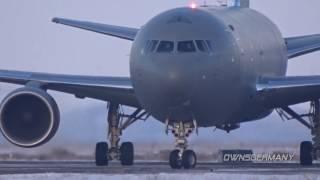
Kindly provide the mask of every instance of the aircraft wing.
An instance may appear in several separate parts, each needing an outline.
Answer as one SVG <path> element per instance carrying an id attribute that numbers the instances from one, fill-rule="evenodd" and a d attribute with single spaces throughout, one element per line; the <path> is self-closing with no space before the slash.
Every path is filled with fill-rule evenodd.
<path id="1" fill-rule="evenodd" d="M 122 39 L 131 40 L 131 41 L 134 40 L 135 37 L 139 30 L 140 29 L 126 27 L 116 26 L 103 24 L 90 22 L 84 21 L 80 21 L 67 19 L 61 18 L 53 18 L 52 21 L 56 23 L 74 27 L 99 33 L 111 36 L 117 37 Z"/>
<path id="2" fill-rule="evenodd" d="M 314 100 L 320 99 L 320 76 L 298 76 L 294 77 L 289 77 L 271 78 L 265 77 L 260 79 L 257 84 L 257 97 L 263 104 L 269 108 L 277 108 L 297 104 Z"/>
<path id="3" fill-rule="evenodd" d="M 296 37 L 286 38 L 285 40 L 287 47 L 288 53 L 288 57 L 289 59 L 303 55 L 314 52 L 320 50 L 320 34 L 315 34 L 317 35 L 312 35 Z"/>
<path id="4" fill-rule="evenodd" d="M 118 77 L 106 77 L 84 76 L 63 75 L 42 73 L 0 70 L 0 82 L 10 83 L 15 84 L 35 86 L 40 86 L 41 88 L 72 94 L 79 98 L 87 98 L 85 97 L 106 101 L 110 101 L 125 105 L 136 107 L 140 107 L 139 103 L 135 96 L 133 88 L 131 84 L 130 78 Z"/>

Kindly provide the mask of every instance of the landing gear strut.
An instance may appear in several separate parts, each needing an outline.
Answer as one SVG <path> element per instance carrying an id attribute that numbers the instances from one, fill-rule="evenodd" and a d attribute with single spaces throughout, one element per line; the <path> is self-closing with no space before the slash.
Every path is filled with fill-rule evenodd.
<path id="1" fill-rule="evenodd" d="M 167 126 L 166 133 L 168 133 L 169 129 L 175 137 L 176 139 L 176 144 L 175 142 L 176 149 L 171 152 L 169 158 L 169 163 L 172 169 L 179 169 L 183 168 L 188 169 L 195 168 L 195 167 L 197 163 L 197 158 L 195 153 L 193 150 L 189 150 L 187 149 L 188 145 L 187 137 L 196 129 L 197 132 L 197 125 L 196 121 L 186 123 L 182 122 L 178 123 L 173 123 L 173 124 L 170 128 L 168 121 L 167 122 Z"/>
<path id="2" fill-rule="evenodd" d="M 110 103 L 108 106 L 108 118 L 107 116 L 108 124 L 108 137 L 110 149 L 107 142 L 100 142 L 96 144 L 95 161 L 97 166 L 107 166 L 109 161 L 114 160 L 119 160 L 122 165 L 129 166 L 133 165 L 134 161 L 134 148 L 133 143 L 129 142 L 123 142 L 119 147 L 120 138 L 122 131 L 128 127 L 139 119 L 144 120 L 150 116 L 147 113 L 141 109 L 138 109 L 130 115 L 120 114 L 120 104 Z M 123 118 L 126 118 L 126 121 L 123 121 Z"/>
<path id="3" fill-rule="evenodd" d="M 307 114 L 301 114 L 303 115 L 298 114 L 293 110 L 289 107 L 284 107 L 280 109 L 276 109 L 281 118 L 289 120 L 293 119 L 297 120 L 302 124 L 311 130 L 311 133 L 313 137 L 312 142 L 310 141 L 305 141 L 300 144 L 300 164 L 303 165 L 311 165 L 313 164 L 313 160 L 317 160 L 320 156 L 320 102 L 319 100 L 315 100 L 311 102 L 310 107 L 310 112 Z"/>

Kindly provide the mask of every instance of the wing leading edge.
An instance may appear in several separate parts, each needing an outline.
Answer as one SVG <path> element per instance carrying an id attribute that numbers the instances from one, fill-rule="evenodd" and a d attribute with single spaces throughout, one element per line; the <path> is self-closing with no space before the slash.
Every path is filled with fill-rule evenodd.
<path id="1" fill-rule="evenodd" d="M 74 27 L 99 33 L 124 39 L 133 41 L 139 30 L 140 29 L 125 27 L 118 26 L 103 24 L 97 23 L 84 21 L 80 21 L 67 19 L 61 18 L 53 18 L 52 21 L 56 23 Z"/>
<path id="2" fill-rule="evenodd" d="M 26 85 L 39 84 L 41 88 L 72 94 L 79 98 L 87 98 L 85 97 L 106 101 L 110 101 L 125 105 L 136 107 L 140 107 L 139 103 L 135 96 L 134 91 L 129 78 L 119 77 L 112 77 L 90 76 L 82 76 L 64 75 L 41 73 L 0 70 L 0 82 L 10 83 L 15 84 Z"/>
<path id="3" fill-rule="evenodd" d="M 276 108 L 288 106 L 318 99 L 320 99 L 320 76 L 294 76 L 296 77 L 291 77 L 269 78 L 267 77 L 261 78 L 257 84 L 257 95 L 259 99 L 263 104 L 269 108 Z"/>
<path id="4" fill-rule="evenodd" d="M 310 53 L 320 50 L 320 34 L 315 34 L 317 35 L 312 35 L 296 37 L 286 38 L 285 41 L 287 46 L 288 56 L 289 59 L 304 55 Z"/>

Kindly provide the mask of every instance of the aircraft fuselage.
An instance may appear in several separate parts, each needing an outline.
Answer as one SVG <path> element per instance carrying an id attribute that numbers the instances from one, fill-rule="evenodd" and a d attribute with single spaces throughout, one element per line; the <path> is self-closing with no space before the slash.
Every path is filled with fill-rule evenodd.
<path id="1" fill-rule="evenodd" d="M 285 76 L 287 67 L 287 49 L 283 38 L 277 27 L 268 18 L 250 8 L 232 8 L 179 8 L 167 11 L 153 18 L 140 30 L 133 43 L 130 60 L 130 71 L 133 85 L 138 99 L 143 107 L 157 119 L 164 122 L 168 119 L 172 122 L 197 120 L 199 127 L 206 127 L 250 121 L 263 118 L 271 113 L 272 109 L 264 108 L 255 97 L 256 89 L 256 83 L 260 76 Z"/>

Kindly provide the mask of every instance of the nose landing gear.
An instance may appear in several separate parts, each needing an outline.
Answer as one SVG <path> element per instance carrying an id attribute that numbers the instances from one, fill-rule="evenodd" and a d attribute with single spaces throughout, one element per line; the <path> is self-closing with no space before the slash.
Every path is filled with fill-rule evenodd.
<path id="1" fill-rule="evenodd" d="M 196 121 L 186 123 L 182 122 L 178 123 L 173 123 L 172 127 L 169 127 L 169 124 L 167 120 L 167 126 L 166 133 L 167 131 L 167 134 L 170 129 L 173 135 L 174 135 L 176 139 L 176 144 L 175 142 L 176 149 L 171 152 L 169 158 L 169 165 L 170 165 L 172 169 L 181 169 L 182 167 L 186 169 L 190 169 L 195 168 L 195 167 L 197 163 L 197 158 L 195 153 L 193 150 L 189 150 L 187 149 L 188 145 L 187 137 L 196 129 L 197 132 L 197 126 Z"/>

